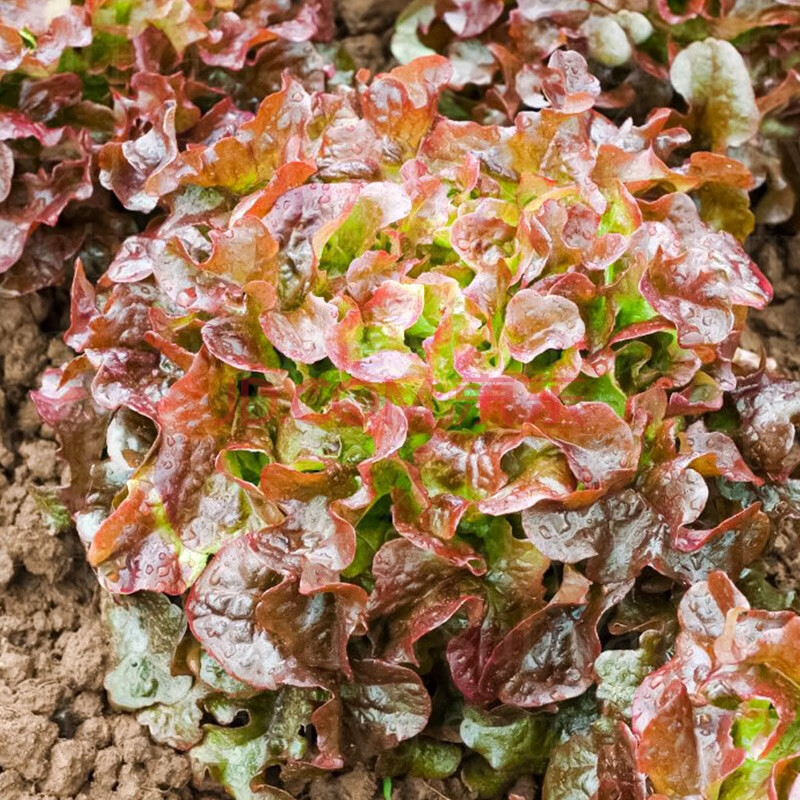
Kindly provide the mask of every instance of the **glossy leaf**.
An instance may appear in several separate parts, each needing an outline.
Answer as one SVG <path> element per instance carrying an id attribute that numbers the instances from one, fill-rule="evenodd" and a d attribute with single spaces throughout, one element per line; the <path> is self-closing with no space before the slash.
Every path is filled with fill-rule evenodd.
<path id="1" fill-rule="evenodd" d="M 401 50 L 423 56 L 375 77 L 352 67 L 335 42 L 333 3 L 114 0 L 43 11 L 24 1 L 0 16 L 0 102 L 0 227 L 7 242 L 0 293 L 42 287 L 75 266 L 67 343 L 79 355 L 46 375 L 34 401 L 60 441 L 70 474 L 64 497 L 102 584 L 131 612 L 118 626 L 120 657 L 108 687 L 158 738 L 190 753 L 198 775 L 213 778 L 237 796 L 282 798 L 291 777 L 375 762 L 382 776 L 411 772 L 431 781 L 456 774 L 482 798 L 523 791 L 532 774 L 544 774 L 544 796 L 645 800 L 648 785 L 666 795 L 724 798 L 727 785 L 775 793 L 793 782 L 796 634 L 792 610 L 752 581 L 774 519 L 795 513 L 790 480 L 797 463 L 795 385 L 749 369 L 738 348 L 749 308 L 764 308 L 772 290 L 742 244 L 751 223 L 744 201 L 757 184 L 739 160 L 767 127 L 756 120 L 794 106 L 791 80 L 754 112 L 741 65 L 722 40 L 751 32 L 738 8 L 611 9 L 578 2 L 418 2 L 403 16 Z M 668 59 L 688 111 L 650 110 L 651 96 L 669 85 Z M 748 594 L 779 610 L 753 610 L 729 581 L 741 577 Z M 769 18 L 774 27 L 793 24 L 788 5 Z M 792 39 L 772 40 L 770 59 Z"/>

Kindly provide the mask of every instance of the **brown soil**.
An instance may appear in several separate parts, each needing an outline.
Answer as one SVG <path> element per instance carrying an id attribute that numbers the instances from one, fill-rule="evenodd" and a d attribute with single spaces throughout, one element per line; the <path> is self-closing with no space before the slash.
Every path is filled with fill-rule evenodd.
<path id="1" fill-rule="evenodd" d="M 750 316 L 750 327 L 759 335 L 767 353 L 776 361 L 780 372 L 790 377 L 800 377 L 800 234 L 792 236 L 780 236 L 759 231 L 751 238 L 749 245 L 752 255 L 773 286 L 774 300 L 764 311 Z"/>
<path id="2" fill-rule="evenodd" d="M 338 39 L 357 67 L 369 69 L 373 73 L 387 69 L 390 65 L 391 57 L 389 47 L 393 23 L 398 14 L 407 4 L 408 0 L 335 0 L 338 29 Z"/>

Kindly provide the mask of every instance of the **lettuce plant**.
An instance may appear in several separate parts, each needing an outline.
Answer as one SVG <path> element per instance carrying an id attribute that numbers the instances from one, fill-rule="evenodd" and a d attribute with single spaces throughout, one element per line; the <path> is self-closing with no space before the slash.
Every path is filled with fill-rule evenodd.
<path id="1" fill-rule="evenodd" d="M 790 797 L 797 788 L 799 739 L 797 682 L 796 633 L 800 617 L 789 609 L 755 610 L 725 574 L 713 572 L 708 579 L 691 587 L 681 601 L 678 613 L 680 629 L 672 659 L 648 675 L 634 694 L 632 712 L 638 761 L 659 796 L 719 796 L 742 799 Z"/>
<path id="2" fill-rule="evenodd" d="M 555 5 L 537 0 L 471 2 L 467 0 L 414 0 L 400 16 L 391 49 L 401 62 L 434 50 L 448 53 L 455 66 L 450 103 L 451 112 L 486 120 L 511 119 L 521 107 L 539 109 L 545 100 L 541 87 L 548 75 L 545 63 L 554 51 L 565 47 L 586 57 L 603 90 L 596 103 L 612 114 L 629 113 L 642 117 L 656 107 L 673 106 L 673 120 L 693 133 L 693 147 L 727 153 L 745 163 L 764 187 L 755 210 L 759 221 L 772 224 L 785 221 L 793 214 L 795 173 L 792 150 L 800 133 L 796 110 L 800 84 L 795 68 L 800 16 L 797 7 L 779 2 L 756 3 L 668 2 L 602 2 L 598 0 L 575 0 Z"/>
<path id="3" fill-rule="evenodd" d="M 629 797 L 645 797 L 647 745 L 642 679 L 669 658 L 676 604 L 686 586 L 724 574 L 760 586 L 752 566 L 770 535 L 765 508 L 791 508 L 799 387 L 740 370 L 736 347 L 747 309 L 766 305 L 772 290 L 728 226 L 731 207 L 752 185 L 740 162 L 706 151 L 680 157 L 685 131 L 669 126 L 669 110 L 618 127 L 592 108 L 600 88 L 578 53 L 559 51 L 549 59 L 541 111 L 520 113 L 509 127 L 448 120 L 437 113 L 441 90 L 453 79 L 449 61 L 435 54 L 331 93 L 309 90 L 289 74 L 249 119 L 208 111 L 181 149 L 164 132 L 188 106 L 158 94 L 169 80 L 139 75 L 137 107 L 155 115 L 139 137 L 106 143 L 100 154 L 101 180 L 127 207 L 152 214 L 145 228 L 124 240 L 105 274 L 95 283 L 76 265 L 67 342 L 79 355 L 60 370 L 48 372 L 34 402 L 60 437 L 72 479 L 64 494 L 103 587 L 118 661 L 106 684 L 114 703 L 135 711 L 156 737 L 190 752 L 196 764 L 239 798 L 287 796 L 281 786 L 365 759 L 384 775 L 460 776 L 480 796 L 494 796 L 523 775 L 540 774 L 548 800 L 602 792 L 624 775 Z"/>
<path id="4" fill-rule="evenodd" d="M 142 225 L 131 214 L 121 214 L 107 189 L 116 190 L 105 175 L 107 163 L 119 161 L 123 150 L 128 171 L 147 170 L 182 149 L 233 128 L 252 115 L 261 97 L 279 88 L 281 71 L 289 69 L 311 89 L 323 89 L 328 80 L 345 80 L 349 72 L 329 41 L 334 31 L 331 0 L 298 4 L 283 0 L 263 0 L 235 3 L 225 0 L 100 0 L 54 3 L 39 0 L 15 0 L 0 7 L 0 230 L 4 244 L 0 258 L 0 291 L 7 296 L 32 291 L 63 281 L 66 266 L 77 254 L 92 275 L 103 273 L 122 241 Z M 130 211 L 149 212 L 156 206 L 135 196 L 133 188 L 128 194 L 116 193 Z"/>

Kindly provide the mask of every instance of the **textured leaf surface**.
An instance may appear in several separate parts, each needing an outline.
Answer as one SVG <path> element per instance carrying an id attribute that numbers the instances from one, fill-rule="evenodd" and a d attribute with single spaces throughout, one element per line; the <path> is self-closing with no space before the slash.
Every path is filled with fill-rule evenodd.
<path id="1" fill-rule="evenodd" d="M 72 481 L 64 496 L 103 585 L 118 596 L 120 660 L 108 682 L 116 702 L 136 710 L 155 736 L 192 753 L 197 766 L 239 797 L 285 797 L 275 780 L 377 759 L 383 775 L 453 776 L 487 799 L 544 772 L 544 796 L 645 799 L 646 781 L 666 795 L 721 797 L 728 780 L 761 787 L 790 780 L 795 700 L 794 612 L 753 610 L 720 572 L 747 580 L 770 535 L 768 515 L 791 506 L 787 481 L 797 466 L 795 384 L 746 374 L 737 347 L 748 309 L 767 304 L 772 290 L 743 247 L 750 174 L 722 151 L 750 143 L 750 106 L 734 103 L 715 116 L 714 102 L 731 91 L 724 46 L 704 36 L 690 70 L 687 115 L 655 110 L 640 126 L 613 122 L 594 107 L 624 108 L 628 91 L 595 77 L 581 52 L 595 16 L 630 45 L 623 58 L 655 81 L 667 79 L 659 48 L 673 56 L 673 79 L 699 48 L 679 50 L 638 17 L 582 4 L 419 3 L 407 13 L 426 43 L 455 55 L 452 61 L 432 52 L 373 77 L 335 57 L 332 4 L 159 2 L 90 4 L 75 14 L 77 40 L 90 25 L 94 45 L 65 44 L 54 75 L 38 50 L 51 22 L 16 4 L 35 41 L 7 85 L 20 110 L 0 112 L 0 218 L 10 244 L 2 287 L 20 287 L 20 269 L 35 263 L 38 286 L 76 254 L 68 342 L 77 358 L 47 376 L 34 401 L 61 441 Z M 452 121 L 466 84 L 478 99 Z M 775 766 L 765 778 L 751 764 L 771 753 Z M 766 702 L 772 725 L 752 733 Z"/>

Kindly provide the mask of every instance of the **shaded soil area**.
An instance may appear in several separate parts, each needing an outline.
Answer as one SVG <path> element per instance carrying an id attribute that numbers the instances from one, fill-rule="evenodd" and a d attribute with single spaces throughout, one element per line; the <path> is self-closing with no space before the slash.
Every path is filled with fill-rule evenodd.
<path id="1" fill-rule="evenodd" d="M 400 12 L 408 4 L 408 0 L 337 0 L 336 5 L 338 34 L 339 39 L 357 66 L 366 68 L 373 72 L 384 70 L 390 65 L 391 57 L 389 46 L 394 21 Z"/>
<path id="2" fill-rule="evenodd" d="M 778 373 L 800 380 L 800 235 L 778 235 L 772 232 L 757 231 L 748 243 L 751 254 L 773 286 L 774 300 L 764 311 L 750 316 L 750 327 L 761 342 L 768 356 L 776 361 Z M 780 588 L 800 592 L 800 520 L 787 518 L 776 525 L 770 548 L 765 557 L 766 572 Z"/>
<path id="3" fill-rule="evenodd" d="M 773 302 L 762 312 L 751 315 L 749 321 L 751 328 L 760 338 L 768 355 L 774 358 L 781 373 L 791 377 L 800 377 L 800 234 L 792 236 L 775 234 L 770 232 L 757 231 L 748 243 L 751 254 L 773 286 L 774 296 Z"/>

